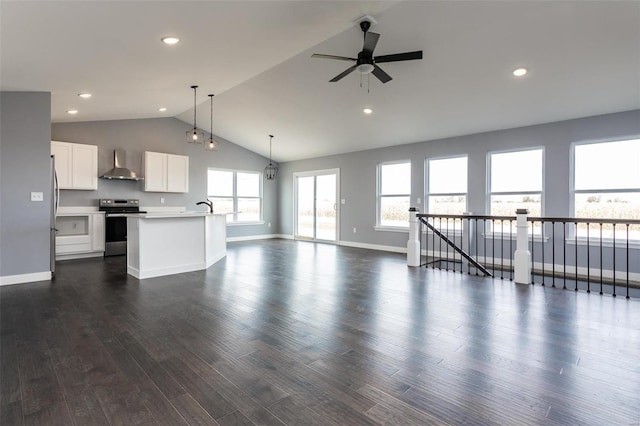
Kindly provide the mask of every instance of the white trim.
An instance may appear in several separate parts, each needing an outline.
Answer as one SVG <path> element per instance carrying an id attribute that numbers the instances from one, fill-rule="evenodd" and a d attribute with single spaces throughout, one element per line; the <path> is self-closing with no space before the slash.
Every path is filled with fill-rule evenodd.
<path id="1" fill-rule="evenodd" d="M 81 253 L 58 254 L 56 254 L 56 261 L 62 261 L 76 259 L 91 258 L 100 257 L 104 257 L 104 251 L 97 251 L 99 252 Z"/>
<path id="2" fill-rule="evenodd" d="M 274 237 L 275 238 L 291 240 L 295 240 L 295 237 L 291 234 L 275 234 Z"/>
<path id="3" fill-rule="evenodd" d="M 149 213 L 173 213 L 184 212 L 186 211 L 186 207 L 182 206 L 183 207 L 173 207 L 169 206 L 167 207 L 161 206 L 163 207 L 156 207 L 150 206 L 148 207 L 141 207 L 139 208 L 143 211 L 147 211 Z"/>
<path id="4" fill-rule="evenodd" d="M 263 225 L 266 223 L 263 221 L 255 221 L 251 222 L 227 222 L 226 225 L 227 226 L 233 227 L 240 226 L 261 225 Z M 229 214 L 231 213 L 226 213 Z"/>
<path id="5" fill-rule="evenodd" d="M 127 265 L 127 273 L 138 279 L 144 279 L 156 277 L 196 271 L 208 269 L 205 262 L 192 263 L 192 264 L 172 266 L 153 269 L 147 269 L 143 272 L 132 266 Z"/>
<path id="6" fill-rule="evenodd" d="M 610 248 L 614 248 L 613 239 L 611 238 L 603 238 L 601 244 L 599 237 L 592 237 L 589 241 L 589 247 L 598 247 L 602 244 L 602 247 Z M 627 245 L 627 239 L 617 238 L 615 242 L 615 247 L 618 249 L 626 249 Z M 630 239 L 628 245 L 630 250 L 635 250 L 640 249 L 640 240 Z M 586 237 L 578 237 L 577 242 L 577 246 L 587 246 L 587 241 Z M 568 245 L 575 246 L 577 241 L 573 238 L 567 237 L 564 242 Z"/>
<path id="7" fill-rule="evenodd" d="M 60 206 L 57 211 L 57 215 L 74 214 L 92 214 L 99 213 L 104 214 L 104 212 L 99 212 L 98 207 L 76 207 Z"/>
<path id="8" fill-rule="evenodd" d="M 382 245 L 363 243 L 347 241 L 339 241 L 338 245 L 342 246 L 374 250 L 401 253 L 407 253 L 407 247 L 401 247 Z"/>
<path id="9" fill-rule="evenodd" d="M 42 272 L 16 275 L 6 276 L 0 277 L 0 286 L 19 284 L 32 282 L 43 281 L 51 280 L 51 271 Z"/>
<path id="10" fill-rule="evenodd" d="M 261 235 L 254 235 L 235 237 L 229 237 L 225 240 L 228 242 L 234 242 L 245 241 L 258 240 L 271 239 L 280 238 L 284 238 L 284 236 L 280 236 L 279 234 L 263 234 Z M 292 235 L 289 239 L 293 239 Z"/>
<path id="11" fill-rule="evenodd" d="M 409 227 L 407 224 L 407 227 L 400 227 L 380 226 L 374 226 L 374 230 L 376 231 L 393 232 L 408 233 L 409 231 Z"/>

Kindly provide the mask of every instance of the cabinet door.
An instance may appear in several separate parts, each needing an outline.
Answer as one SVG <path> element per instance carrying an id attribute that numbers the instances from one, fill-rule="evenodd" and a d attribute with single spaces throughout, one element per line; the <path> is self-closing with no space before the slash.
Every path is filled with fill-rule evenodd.
<path id="1" fill-rule="evenodd" d="M 72 181 L 74 189 L 78 189 L 97 190 L 97 146 L 80 144 L 71 144 L 73 152 L 72 159 Z"/>
<path id="2" fill-rule="evenodd" d="M 53 141 L 51 143 L 51 153 L 55 158 L 55 165 L 58 181 L 58 187 L 61 189 L 72 189 L 73 185 L 72 180 L 72 143 Z"/>
<path id="3" fill-rule="evenodd" d="M 146 151 L 145 154 L 145 191 L 156 192 L 167 192 L 167 154 Z"/>
<path id="4" fill-rule="evenodd" d="M 167 192 L 179 192 L 184 193 L 188 192 L 189 182 L 189 159 L 187 156 L 167 154 Z"/>
<path id="5" fill-rule="evenodd" d="M 105 214 L 91 214 L 91 231 L 92 251 L 105 251 Z"/>

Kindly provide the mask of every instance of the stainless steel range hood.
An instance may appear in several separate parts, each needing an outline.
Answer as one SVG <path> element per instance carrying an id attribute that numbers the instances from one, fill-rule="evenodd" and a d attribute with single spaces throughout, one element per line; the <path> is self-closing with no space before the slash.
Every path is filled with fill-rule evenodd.
<path id="1" fill-rule="evenodd" d="M 131 180 L 136 181 L 144 179 L 138 176 L 135 172 L 125 167 L 126 153 L 124 150 L 116 149 L 114 152 L 114 168 L 105 173 L 101 178 L 108 179 Z"/>

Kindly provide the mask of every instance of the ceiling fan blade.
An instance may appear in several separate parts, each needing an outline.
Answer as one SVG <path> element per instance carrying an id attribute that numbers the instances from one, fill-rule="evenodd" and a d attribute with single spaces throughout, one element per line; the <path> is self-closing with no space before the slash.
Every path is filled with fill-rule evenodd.
<path id="1" fill-rule="evenodd" d="M 374 70 L 371 72 L 383 83 L 385 83 L 393 79 L 392 78 L 391 76 L 390 76 L 379 67 L 376 65 L 374 65 Z"/>
<path id="2" fill-rule="evenodd" d="M 350 61 L 355 61 L 358 59 L 354 58 L 333 55 L 319 54 L 312 54 L 311 58 L 312 57 L 317 58 L 333 59 L 337 60 Z"/>
<path id="3" fill-rule="evenodd" d="M 377 63 L 393 62 L 402 61 L 422 59 L 423 57 L 423 51 L 412 51 L 414 52 L 409 52 L 394 54 L 378 56 L 373 59 Z"/>
<path id="4" fill-rule="evenodd" d="M 338 81 L 355 70 L 357 66 L 358 65 L 354 65 L 332 79 L 331 78 L 330 82 L 336 82 Z"/>
<path id="5" fill-rule="evenodd" d="M 380 36 L 379 34 L 370 32 L 366 32 L 364 41 L 363 52 L 370 54 L 373 54 L 373 52 L 377 44 L 378 40 Z"/>

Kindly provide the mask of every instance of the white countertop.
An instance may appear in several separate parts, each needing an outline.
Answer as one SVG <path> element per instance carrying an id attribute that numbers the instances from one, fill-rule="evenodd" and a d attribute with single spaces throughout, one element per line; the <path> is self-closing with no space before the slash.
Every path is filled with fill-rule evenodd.
<path id="1" fill-rule="evenodd" d="M 133 214 L 124 214 L 118 215 L 110 214 L 110 217 L 118 216 L 125 217 L 129 217 L 145 219 L 153 219 L 176 218 L 201 217 L 212 216 L 226 216 L 226 213 L 219 213 L 197 212 L 168 212 L 166 213 L 155 213 Z"/>

